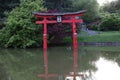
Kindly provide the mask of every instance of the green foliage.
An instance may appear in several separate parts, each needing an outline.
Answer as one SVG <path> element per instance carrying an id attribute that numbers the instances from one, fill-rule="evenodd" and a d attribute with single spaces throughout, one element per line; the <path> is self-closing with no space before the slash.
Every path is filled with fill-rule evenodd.
<path id="1" fill-rule="evenodd" d="M 11 8 L 15 8 L 14 7 L 19 5 L 19 1 L 21 0 L 0 0 L 0 16 L 1 14 L 0 18 L 5 16 L 4 13 L 5 11 L 9 11 L 13 9 Z"/>
<path id="2" fill-rule="evenodd" d="M 87 23 L 94 21 L 95 19 L 98 15 L 98 5 L 96 0 L 76 0 L 78 1 L 70 0 L 65 0 L 67 1 L 61 0 L 44 0 L 46 5 L 45 5 L 49 11 L 49 9 L 53 9 L 51 11 L 55 9 L 55 10 L 57 9 L 59 11 L 66 12 L 70 12 L 68 11 L 73 12 L 83 10 L 87 10 L 87 14 L 86 12 L 84 18 L 85 22 L 89 22 Z M 58 27 L 56 26 L 58 26 L 57 24 L 54 28 L 53 26 L 55 26 L 53 25 L 50 27 L 48 27 L 49 30 L 51 30 L 50 39 L 52 38 L 54 40 L 50 40 L 54 42 L 58 40 L 58 41 L 62 41 L 64 37 L 62 36 L 62 38 L 60 38 L 60 35 L 63 35 L 66 37 L 65 35 L 68 34 L 65 32 L 72 33 L 67 31 L 71 31 L 71 30 L 70 26 L 67 26 L 63 27 L 63 25 Z M 78 27 L 77 30 L 80 30 L 80 27 Z M 50 28 L 53 27 L 51 28 L 53 29 L 49 29 Z M 61 26 L 61 30 L 60 28 Z M 71 36 L 70 34 L 69 36 Z M 55 31 L 52 31 L 53 30 Z"/>
<path id="3" fill-rule="evenodd" d="M 99 32 L 100 34 L 93 35 L 85 36 L 80 36 L 78 39 L 78 41 L 83 42 L 120 42 L 120 32 L 116 31 L 112 31 L 108 32 Z"/>
<path id="4" fill-rule="evenodd" d="M 105 15 L 103 17 L 102 21 L 100 25 L 100 30 L 105 31 L 116 31 L 120 30 L 120 15 L 116 13 L 112 14 L 107 13 L 109 14 L 105 13 Z"/>
<path id="5" fill-rule="evenodd" d="M 101 8 L 102 13 L 103 12 L 116 13 L 120 13 L 120 0 L 115 0 L 117 1 L 113 1 L 109 3 L 104 4 Z"/>
<path id="6" fill-rule="evenodd" d="M 67 12 L 71 12 L 83 10 L 87 10 L 87 12 L 84 17 L 84 19 L 86 22 L 90 22 L 94 21 L 95 18 L 99 16 L 98 15 L 99 12 L 97 0 L 76 0 L 78 1 L 72 0 L 64 0 L 66 1 L 62 0 L 44 0 L 46 5 L 45 6 L 49 9 L 47 10 L 52 9 L 59 9 L 57 10 L 62 9 L 59 11 Z"/>
<path id="7" fill-rule="evenodd" d="M 120 42 L 120 32 L 118 31 L 111 31 L 109 32 L 97 32 L 100 34 L 92 35 L 87 35 L 87 34 L 84 36 L 78 36 L 78 41 L 81 42 Z M 72 43 L 72 39 L 68 37 L 64 39 L 65 41 L 70 43 L 71 41 Z M 80 34 L 81 34 L 81 33 L 80 32 Z M 84 32 L 84 34 L 85 34 L 85 33 Z"/>
<path id="8" fill-rule="evenodd" d="M 97 0 L 79 0 L 75 1 L 73 0 L 73 7 L 74 11 L 83 10 L 87 10 L 87 13 L 85 13 L 84 20 L 87 22 L 91 22 L 95 20 L 95 18 L 97 18 L 99 14 L 98 15 L 99 11 Z"/>
<path id="9" fill-rule="evenodd" d="M 5 23 L 6 19 L 6 14 L 4 13 L 9 12 L 14 8 L 19 5 L 20 1 L 18 0 L 0 0 L 0 28 L 1 30 L 4 26 L 5 27 L 4 21 Z"/>
<path id="10" fill-rule="evenodd" d="M 62 0 L 44 0 L 45 2 L 45 7 L 49 10 L 56 10 L 64 12 L 69 11 L 73 11 L 72 8 L 73 1 L 71 0 L 64 0 L 66 1 Z"/>
<path id="11" fill-rule="evenodd" d="M 44 68 L 39 66 L 43 65 L 43 56 L 42 51 L 39 50 L 41 49 L 26 49 L 28 50 L 24 49 L 1 49 L 0 52 L 0 80 L 8 80 L 8 78 L 14 80 L 40 80 L 37 76 L 36 78 L 36 74 L 40 73 L 38 72 L 43 72 L 44 70 Z"/>
<path id="12" fill-rule="evenodd" d="M 42 3 L 43 5 L 43 1 L 41 0 L 34 0 L 36 1 L 30 0 L 21 0 L 20 6 L 18 7 L 17 7 L 11 11 L 8 15 L 7 22 L 6 21 L 6 26 L 5 28 L 1 30 L 0 35 L 0 40 L 1 46 L 8 47 L 19 47 L 23 48 L 33 46 L 39 46 L 42 40 L 41 41 L 41 37 L 42 35 L 40 34 L 41 28 L 42 30 L 41 26 L 37 26 L 35 23 L 35 19 L 33 14 L 31 13 L 35 11 L 40 11 L 44 9 Z"/>
<path id="13" fill-rule="evenodd" d="M 99 32 L 99 25 L 97 24 L 91 24 L 89 29 L 94 30 L 98 30 Z"/>

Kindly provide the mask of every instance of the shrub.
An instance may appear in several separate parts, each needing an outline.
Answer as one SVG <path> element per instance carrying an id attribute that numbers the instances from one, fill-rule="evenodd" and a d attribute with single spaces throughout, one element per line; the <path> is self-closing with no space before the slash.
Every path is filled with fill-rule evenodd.
<path id="1" fill-rule="evenodd" d="M 0 35 L 0 43 L 1 43 L 0 45 L 6 47 L 19 47 L 23 48 L 33 46 L 38 46 L 40 45 L 42 41 L 41 39 L 42 35 L 41 36 L 40 32 L 42 28 L 42 27 L 35 24 L 35 19 L 33 14 L 31 13 L 35 11 L 40 11 L 44 9 L 42 3 L 43 3 L 42 0 L 21 0 L 20 6 L 17 7 L 11 11 L 8 15 L 7 22 L 6 21 L 6 26 L 5 28 L 1 30 Z"/>
<path id="2" fill-rule="evenodd" d="M 120 15 L 116 13 L 112 13 L 114 14 L 108 14 L 104 16 L 103 17 L 102 21 L 100 25 L 100 30 L 105 31 L 116 31 L 120 30 Z"/>

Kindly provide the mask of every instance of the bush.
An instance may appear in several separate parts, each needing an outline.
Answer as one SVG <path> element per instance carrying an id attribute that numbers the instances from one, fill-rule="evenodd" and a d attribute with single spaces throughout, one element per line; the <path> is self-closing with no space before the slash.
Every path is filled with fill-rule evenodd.
<path id="1" fill-rule="evenodd" d="M 33 46 L 39 46 L 41 44 L 42 40 L 42 34 L 41 36 L 40 32 L 42 28 L 42 27 L 35 24 L 35 16 L 31 13 L 35 11 L 40 11 L 44 9 L 42 4 L 42 0 L 34 0 L 36 1 L 30 0 L 21 0 L 20 6 L 18 7 L 17 7 L 11 11 L 8 15 L 7 22 L 6 21 L 6 26 L 5 28 L 1 30 L 0 35 L 0 43 L 1 43 L 0 45 L 6 47 L 19 47 L 23 48 Z"/>
<path id="2" fill-rule="evenodd" d="M 112 13 L 114 14 L 108 14 L 104 16 L 103 17 L 102 21 L 100 25 L 100 30 L 105 31 L 116 31 L 120 30 L 120 15 L 116 13 Z"/>

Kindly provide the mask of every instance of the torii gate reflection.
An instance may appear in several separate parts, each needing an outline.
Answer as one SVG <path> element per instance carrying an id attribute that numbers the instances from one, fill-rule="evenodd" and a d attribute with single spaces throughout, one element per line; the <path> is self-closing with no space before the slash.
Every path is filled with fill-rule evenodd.
<path id="1" fill-rule="evenodd" d="M 78 56 L 77 48 L 76 50 L 74 50 L 74 63 L 73 63 L 73 73 L 72 74 L 68 73 L 68 74 L 62 74 L 62 76 L 64 76 L 66 79 L 63 79 L 63 77 L 60 77 L 61 75 L 58 74 L 49 74 L 49 72 L 48 72 L 48 54 L 47 54 L 47 51 L 46 52 L 44 52 L 44 64 L 45 66 L 44 66 L 44 71 L 46 72 L 44 74 L 38 74 L 38 77 L 40 77 L 40 78 L 45 78 L 45 80 L 49 80 L 49 78 L 55 77 L 58 78 L 57 80 L 69 80 L 69 79 L 67 79 L 67 77 L 73 77 L 73 78 L 71 78 L 70 80 L 82 80 L 82 78 L 84 78 L 84 74 L 78 74 L 76 70 L 77 69 L 77 60 L 78 60 L 78 57 L 77 56 Z M 78 79 L 77 77 L 79 77 Z M 77 79 L 76 78 L 77 78 Z"/>
<path id="2" fill-rule="evenodd" d="M 45 77 L 47 79 L 50 77 L 57 77 L 60 75 L 56 74 L 48 74 L 48 61 L 47 57 L 48 59 L 47 54 L 47 24 L 60 23 L 72 23 L 73 38 L 73 42 L 74 54 L 74 64 L 73 68 L 74 68 L 73 70 L 74 74 L 69 74 L 67 75 L 66 73 L 66 76 L 73 76 L 74 78 L 74 80 L 76 80 L 76 76 L 84 76 L 80 74 L 80 75 L 76 73 L 77 63 L 78 49 L 77 33 L 76 30 L 76 23 L 83 23 L 83 20 L 81 19 L 76 19 L 77 16 L 81 16 L 87 11 L 83 10 L 83 11 L 68 13 L 44 13 L 36 12 L 32 13 L 37 17 L 35 18 L 40 18 L 40 19 L 42 18 L 43 20 L 40 20 L 36 21 L 36 24 L 44 24 L 44 28 L 43 39 L 43 43 L 44 57 L 45 70 L 45 74 L 40 74 L 37 76 L 41 77 Z M 64 21 L 64 17 L 69 17 L 69 19 L 67 20 L 65 19 Z M 56 20 L 53 20 L 53 18 L 55 19 L 56 17 Z"/>
<path id="3" fill-rule="evenodd" d="M 49 74 L 48 69 L 48 56 L 47 51 L 44 51 L 44 64 L 45 74 L 39 74 L 38 77 L 42 77 L 46 79 L 47 80 L 51 77 L 58 77 L 58 74 Z"/>

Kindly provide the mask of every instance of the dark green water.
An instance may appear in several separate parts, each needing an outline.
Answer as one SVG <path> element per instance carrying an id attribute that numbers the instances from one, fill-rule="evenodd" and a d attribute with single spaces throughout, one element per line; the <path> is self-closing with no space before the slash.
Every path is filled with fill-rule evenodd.
<path id="1" fill-rule="evenodd" d="M 0 49 L 0 80 L 73 80 L 73 77 L 67 76 L 65 75 L 69 74 L 73 74 L 74 68 L 74 64 L 73 66 L 74 61 L 73 56 L 73 52 L 71 48 L 69 47 L 50 47 L 48 53 L 48 73 L 49 75 L 53 74 L 58 76 L 50 77 L 48 79 L 42 78 L 44 77 L 38 78 L 37 75 L 40 74 L 45 74 L 46 65 L 44 65 L 44 57 L 42 49 Z M 86 77 L 83 80 L 120 80 L 120 47 L 79 47 L 78 57 L 77 61 L 76 73 L 81 74 L 85 74 Z M 77 80 L 82 80 L 77 76 L 76 79 Z"/>

